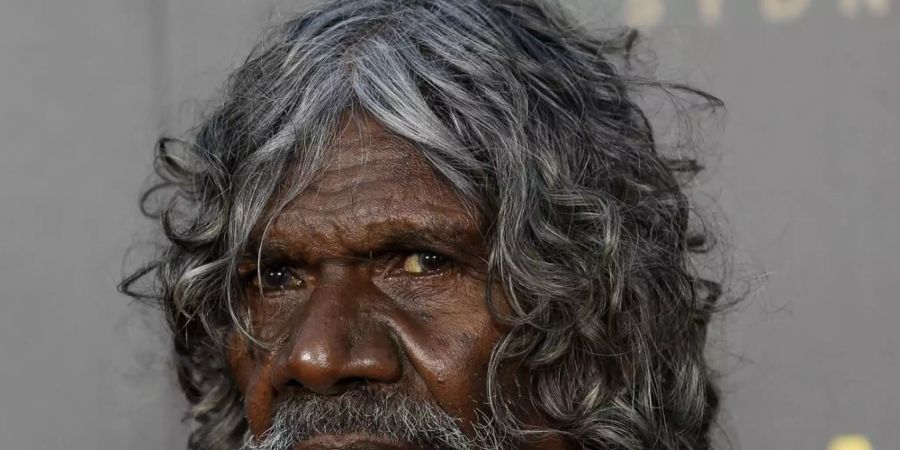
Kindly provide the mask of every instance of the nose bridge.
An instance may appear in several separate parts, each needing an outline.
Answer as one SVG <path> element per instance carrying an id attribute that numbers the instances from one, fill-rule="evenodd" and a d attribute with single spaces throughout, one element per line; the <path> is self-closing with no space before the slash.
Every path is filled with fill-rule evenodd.
<path id="1" fill-rule="evenodd" d="M 278 353 L 273 373 L 273 383 L 277 389 L 289 384 L 299 384 L 311 391 L 328 395 L 342 392 L 354 384 L 365 382 L 391 383 L 399 379 L 401 372 L 400 355 L 388 329 L 372 313 L 373 302 L 377 302 L 379 294 L 362 268 L 343 265 L 333 265 L 323 269 L 316 285 L 308 298 L 292 322 L 289 343 Z"/>

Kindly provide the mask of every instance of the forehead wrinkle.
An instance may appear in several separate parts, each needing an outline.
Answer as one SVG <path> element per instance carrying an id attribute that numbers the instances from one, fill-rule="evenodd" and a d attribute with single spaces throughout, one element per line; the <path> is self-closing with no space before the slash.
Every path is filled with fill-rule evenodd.
<path id="1" fill-rule="evenodd" d="M 357 204 L 350 207 L 325 210 L 295 206 L 284 211 L 274 222 L 267 240 L 277 241 L 288 247 L 296 247 L 297 243 L 317 243 L 315 247 L 319 246 L 346 249 L 359 249 L 367 247 L 367 242 L 380 240 L 387 237 L 414 233 L 418 230 L 426 230 L 433 233 L 442 233 L 455 236 L 469 233 L 475 237 L 480 236 L 480 227 L 466 211 L 457 207 L 426 201 L 394 209 L 391 204 L 379 202 L 367 205 Z"/>
<path id="2" fill-rule="evenodd" d="M 418 168 L 416 162 L 422 163 L 421 158 L 416 149 L 411 143 L 388 131 L 373 118 L 366 114 L 355 114 L 344 119 L 345 123 L 329 151 L 332 156 L 329 162 L 310 187 L 313 192 L 326 193 L 347 189 L 350 195 L 351 204 L 356 198 L 356 191 L 369 181 L 376 181 L 380 178 L 396 179 L 398 175 L 408 176 Z M 388 170 L 378 171 L 378 166 L 390 166 Z M 423 174 L 431 175 L 429 170 L 422 170 Z"/>
<path id="3" fill-rule="evenodd" d="M 409 170 L 403 162 L 408 157 L 398 152 L 388 156 L 370 159 L 371 151 L 366 150 L 366 158 L 349 164 L 328 167 L 318 176 L 316 181 L 306 193 L 325 194 L 338 193 L 345 190 L 351 191 L 355 188 L 367 184 L 388 181 L 395 181 L 398 175 L 409 176 Z M 378 171 L 377 167 L 392 165 L 391 170 Z M 301 192 L 300 196 L 305 195 Z"/>
<path id="4" fill-rule="evenodd" d="M 437 176 L 413 144 L 391 133 L 373 119 L 364 118 L 360 120 L 346 120 L 328 151 L 332 156 L 309 186 L 285 205 L 273 222 L 269 237 L 297 250 L 301 247 L 314 247 L 316 252 L 339 253 L 363 248 L 378 235 L 399 234 L 417 229 L 468 229 L 479 235 L 478 221 L 473 219 L 462 200 L 443 178 Z"/>

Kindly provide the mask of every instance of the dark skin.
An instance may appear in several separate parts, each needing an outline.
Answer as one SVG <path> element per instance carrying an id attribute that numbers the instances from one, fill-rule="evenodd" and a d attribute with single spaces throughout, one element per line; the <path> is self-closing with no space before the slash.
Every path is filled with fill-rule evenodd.
<path id="1" fill-rule="evenodd" d="M 487 251 L 481 221 L 473 216 L 447 182 L 435 175 L 411 145 L 395 137 L 366 115 L 346 119 L 333 148 L 334 160 L 316 182 L 293 200 L 276 217 L 263 243 L 263 265 L 258 268 L 253 254 L 241 266 L 257 334 L 273 344 L 270 352 L 251 351 L 244 341 L 236 338 L 229 360 L 245 400 L 246 415 L 252 433 L 259 438 L 270 425 L 281 392 L 300 388 L 317 395 L 332 396 L 365 385 L 430 399 L 452 416 L 461 419 L 464 431 L 471 434 L 478 407 L 484 410 L 486 373 L 491 350 L 507 330 L 493 318 L 485 299 Z M 297 448 L 348 448 L 354 445 L 370 448 L 410 448 L 402 443 L 355 433 L 351 436 L 324 435 L 299 444 Z M 564 448 L 560 442 L 543 442 L 537 448 Z M 501 377 L 511 381 L 518 376 L 509 371 Z"/>

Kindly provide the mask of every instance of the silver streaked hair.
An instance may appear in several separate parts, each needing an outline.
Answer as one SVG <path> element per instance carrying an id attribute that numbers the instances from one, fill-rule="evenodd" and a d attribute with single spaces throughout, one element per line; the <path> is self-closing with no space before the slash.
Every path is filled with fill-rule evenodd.
<path id="1" fill-rule="evenodd" d="M 324 167 L 340 116 L 348 110 L 366 111 L 398 136 L 412 142 L 426 159 L 488 223 L 489 279 L 503 289 L 513 313 L 497 319 L 511 324 L 511 332 L 494 348 L 487 380 L 490 416 L 498 428 L 516 441 L 554 433 L 586 449 L 709 449 L 708 432 L 719 402 L 704 354 L 706 328 L 720 293 L 719 285 L 694 274 L 689 256 L 708 249 L 709 231 L 688 226 L 691 207 L 679 181 L 701 169 L 686 153 L 665 156 L 654 139 L 654 129 L 635 99 L 637 94 L 652 89 L 695 107 L 721 108 L 720 100 L 689 87 L 662 83 L 626 70 L 637 33 L 626 29 L 597 34 L 575 24 L 557 4 L 527 0 L 342 0 L 321 6 L 277 26 L 230 78 L 223 103 L 208 116 L 190 140 L 160 139 L 157 171 L 162 179 L 143 199 L 169 198 L 161 209 L 144 208 L 148 215 L 160 218 L 169 246 L 158 258 L 123 281 L 122 291 L 162 306 L 172 329 L 180 383 L 192 407 L 191 449 L 219 450 L 240 448 L 247 429 L 240 396 L 225 360 L 225 338 L 237 331 L 251 337 L 247 309 L 239 293 L 235 267 L 255 227 L 268 221 Z M 498 367 L 512 359 L 528 368 L 531 400 L 548 425 L 540 428 L 527 427 L 499 396 Z M 490 289 L 485 300 L 493 306 Z"/>

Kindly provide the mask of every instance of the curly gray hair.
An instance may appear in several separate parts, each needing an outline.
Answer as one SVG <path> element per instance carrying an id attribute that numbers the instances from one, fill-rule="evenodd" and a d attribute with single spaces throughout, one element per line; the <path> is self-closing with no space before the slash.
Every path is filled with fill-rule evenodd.
<path id="1" fill-rule="evenodd" d="M 324 155 L 342 113 L 353 107 L 365 110 L 393 132 L 415 144 L 425 158 L 490 225 L 487 237 L 491 283 L 502 287 L 513 312 L 500 318 L 512 329 L 494 349 L 487 380 L 492 420 L 508 435 L 519 439 L 555 432 L 582 449 L 706 449 L 718 401 L 712 373 L 704 357 L 706 329 L 720 293 L 719 284 L 696 275 L 689 255 L 708 249 L 710 231 L 689 226 L 691 207 L 682 189 L 683 179 L 700 171 L 700 164 L 685 155 L 662 155 L 649 120 L 635 101 L 637 93 L 652 88 L 693 105 L 720 109 L 721 101 L 700 91 L 628 73 L 628 63 L 636 32 L 616 29 L 604 37 L 579 27 L 556 5 L 527 0 L 341 0 L 316 8 L 278 26 L 231 76 L 224 100 L 187 141 L 162 138 L 157 148 L 160 183 L 145 194 L 144 204 L 160 195 L 169 200 L 160 208 L 143 208 L 146 214 L 160 219 L 169 244 L 160 256 L 122 281 L 121 291 L 161 306 L 172 329 L 179 381 L 192 407 L 194 426 L 189 449 L 239 449 L 247 429 L 241 398 L 226 361 L 226 338 L 237 332 L 250 335 L 248 313 L 236 281 L 236 265 L 253 229 L 296 194 L 324 164 Z M 498 367 L 509 359 L 520 362 L 530 375 L 532 402 L 547 421 L 546 429 L 528 428 L 499 397 Z"/>

